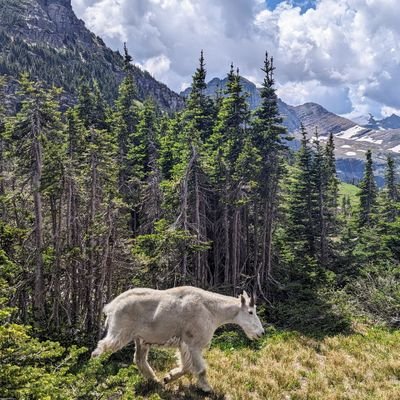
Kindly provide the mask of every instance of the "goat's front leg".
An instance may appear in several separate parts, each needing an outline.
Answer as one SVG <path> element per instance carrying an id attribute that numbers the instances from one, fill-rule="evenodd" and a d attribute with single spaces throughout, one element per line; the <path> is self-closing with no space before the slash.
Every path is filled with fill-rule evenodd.
<path id="1" fill-rule="evenodd" d="M 199 388 L 205 392 L 211 392 L 212 389 L 207 380 L 206 373 L 206 364 L 203 358 L 201 349 L 193 349 L 191 352 L 192 363 L 192 367 L 191 369 L 193 373 L 197 376 L 198 380 L 198 384 Z"/>
<path id="2" fill-rule="evenodd" d="M 164 378 L 164 383 L 166 384 L 170 382 L 179 378 L 189 372 L 192 364 L 191 353 L 186 343 L 182 342 L 179 349 L 177 353 L 178 353 L 179 366 L 169 371 L 167 375 Z"/>
<path id="3" fill-rule="evenodd" d="M 135 352 L 134 360 L 139 370 L 143 375 L 146 378 L 154 381 L 159 382 L 159 381 L 150 365 L 149 364 L 147 358 L 150 346 L 138 340 L 135 340 L 136 349 Z"/>

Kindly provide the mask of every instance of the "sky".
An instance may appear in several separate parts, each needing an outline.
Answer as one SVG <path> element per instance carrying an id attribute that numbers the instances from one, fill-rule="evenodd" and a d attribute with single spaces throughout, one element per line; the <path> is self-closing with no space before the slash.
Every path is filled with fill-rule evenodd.
<path id="1" fill-rule="evenodd" d="M 370 113 L 377 117 L 385 117 L 393 113 L 400 114 L 400 26 L 398 14 L 398 1 L 390 0 L 72 0 L 72 5 L 78 17 L 84 20 L 88 28 L 101 37 L 114 50 L 122 50 L 125 41 L 136 64 L 147 70 L 156 78 L 178 92 L 190 85 L 192 75 L 198 65 L 200 50 L 204 50 L 208 81 L 215 77 L 224 78 L 232 61 L 241 74 L 258 85 L 262 82 L 263 76 L 261 69 L 266 51 L 274 57 L 276 69 L 276 86 L 278 94 L 287 104 L 296 105 L 314 101 L 333 112 L 355 119 Z"/>

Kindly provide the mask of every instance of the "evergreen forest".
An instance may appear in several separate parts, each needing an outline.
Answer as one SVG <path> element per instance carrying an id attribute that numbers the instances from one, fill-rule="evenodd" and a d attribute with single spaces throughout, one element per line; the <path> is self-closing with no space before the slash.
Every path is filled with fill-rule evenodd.
<path id="1" fill-rule="evenodd" d="M 23 73 L 19 80 L 18 109 L 9 111 L 6 90 L 0 90 L 0 366 L 0 397 L 21 399 L 198 398 L 161 389 L 150 395 L 131 361 L 131 350 L 112 355 L 110 359 L 89 360 L 90 352 L 103 333 L 103 306 L 122 291 L 136 287 L 166 288 L 188 284 L 237 297 L 244 290 L 256 294 L 259 316 L 268 327 L 265 341 L 272 350 L 280 338 L 293 347 L 296 337 L 302 345 L 319 346 L 320 340 L 338 335 L 344 340 L 358 328 L 368 333 L 345 345 L 351 348 L 369 347 L 361 339 L 373 334 L 399 352 L 400 300 L 400 193 L 398 169 L 390 155 L 387 159 L 384 188 L 377 188 L 373 172 L 373 154 L 366 152 L 364 175 L 358 187 L 339 181 L 336 172 L 334 135 L 324 136 L 302 129 L 300 148 L 294 152 L 289 145 L 291 140 L 279 115 L 275 90 L 273 58 L 266 54 L 263 68 L 264 78 L 261 90 L 262 106 L 250 113 L 240 81 L 239 69 L 230 65 L 226 90 L 214 98 L 206 97 L 206 64 L 202 53 L 193 76 L 192 89 L 183 109 L 172 115 L 161 110 L 151 98 L 140 101 L 130 55 L 125 51 L 124 78 L 114 101 L 109 101 L 110 93 L 103 93 L 96 79 L 80 80 L 76 104 L 69 106 L 62 105 L 62 89 L 51 88 Z M 268 351 L 260 344 L 250 344 L 240 331 L 221 329 L 213 343 L 214 357 L 222 360 L 241 348 L 247 356 Z M 381 389 L 369 389 L 373 397 L 329 397 L 329 392 L 311 397 L 304 393 L 292 398 L 394 398 L 400 377 L 399 353 L 390 353 L 383 380 L 388 387 L 385 397 L 374 397 Z M 298 391 L 302 388 L 275 376 L 279 389 L 264 383 L 272 400 L 282 388 Z M 160 369 L 171 362 L 169 353 L 160 350 L 151 356 Z M 6 76 L 0 79 L 0 87 L 6 88 Z M 225 398 L 217 393 L 210 398 Z M 244 385 L 248 394 L 253 388 Z"/>

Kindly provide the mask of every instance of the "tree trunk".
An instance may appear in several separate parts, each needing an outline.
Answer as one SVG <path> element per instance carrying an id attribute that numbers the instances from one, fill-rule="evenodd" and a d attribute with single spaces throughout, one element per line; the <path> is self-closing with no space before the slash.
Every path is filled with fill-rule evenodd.
<path id="1" fill-rule="evenodd" d="M 44 287 L 43 256 L 43 228 L 42 201 L 40 188 L 42 173 L 42 146 L 37 137 L 39 133 L 33 135 L 34 139 L 32 143 L 32 151 L 34 162 L 31 181 L 32 185 L 34 205 L 35 223 L 35 244 L 36 248 L 35 269 L 34 292 L 34 297 L 33 301 L 34 305 L 34 313 L 36 321 L 44 322 L 45 315 L 44 298 L 45 300 Z M 38 133 L 40 131 L 39 127 L 35 127 Z"/>

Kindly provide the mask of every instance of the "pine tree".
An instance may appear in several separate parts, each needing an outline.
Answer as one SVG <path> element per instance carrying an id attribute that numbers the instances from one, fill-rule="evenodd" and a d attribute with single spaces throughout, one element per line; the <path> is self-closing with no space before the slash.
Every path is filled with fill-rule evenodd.
<path id="1" fill-rule="evenodd" d="M 202 142 L 207 140 L 211 133 L 213 125 L 213 119 L 215 116 L 213 103 L 210 97 L 205 94 L 207 86 L 205 79 L 206 79 L 206 73 L 203 52 L 202 50 L 199 61 L 199 66 L 192 78 L 191 90 L 183 116 L 188 131 L 190 131 L 191 136 Z"/>
<path id="2" fill-rule="evenodd" d="M 399 214 L 399 202 L 400 198 L 399 196 L 398 187 L 396 183 L 395 170 L 395 164 L 393 158 L 388 155 L 387 160 L 385 175 L 385 187 L 382 194 L 383 196 L 383 209 L 382 211 L 386 221 L 389 222 L 393 222 Z"/>
<path id="3" fill-rule="evenodd" d="M 264 280 L 269 279 L 272 274 L 272 260 L 273 232 L 276 225 L 277 217 L 277 204 L 279 196 L 279 183 L 283 172 L 282 165 L 282 161 L 286 148 L 285 139 L 288 139 L 286 130 L 282 125 L 282 119 L 279 114 L 277 101 L 278 101 L 274 86 L 274 71 L 273 58 L 266 53 L 264 63 L 262 70 L 265 74 L 260 94 L 262 102 L 259 108 L 255 111 L 252 123 L 253 146 L 258 149 L 261 157 L 260 168 L 256 178 L 258 187 L 259 203 L 256 207 L 257 211 L 255 214 L 256 221 L 254 223 L 255 227 L 260 226 L 260 232 L 255 232 L 255 255 L 254 264 L 257 269 L 256 274 L 261 275 Z M 261 241 L 259 244 L 257 237 L 261 234 Z"/>
<path id="4" fill-rule="evenodd" d="M 49 91 L 44 90 L 40 83 L 34 83 L 30 81 L 27 75 L 22 75 L 20 80 L 22 103 L 21 109 L 9 127 L 14 144 L 16 153 L 29 155 L 29 157 L 18 157 L 19 174 L 27 178 L 30 184 L 34 207 L 34 233 L 35 243 L 34 292 L 32 297 L 36 322 L 43 323 L 45 316 L 45 296 L 46 292 L 44 270 L 44 257 L 45 245 L 44 236 L 43 179 L 48 178 L 47 186 L 52 180 L 49 175 L 56 173 L 53 162 L 57 162 L 58 156 L 55 161 L 47 156 L 46 148 L 53 157 L 58 152 L 51 140 L 56 139 L 60 124 L 60 116 L 55 98 L 59 92 L 53 90 Z M 61 146 L 58 150 L 62 152 Z"/>
<path id="5" fill-rule="evenodd" d="M 6 165 L 6 127 L 5 129 L 6 121 L 6 115 L 4 107 L 5 101 L 5 95 L 4 91 L 5 83 L 5 77 L 0 76 L 0 213 L 1 219 L 6 219 L 6 211 L 7 209 L 4 203 L 4 198 L 6 191 L 5 177 Z"/>
<path id="6" fill-rule="evenodd" d="M 96 129 L 108 129 L 107 117 L 109 110 L 107 109 L 107 105 L 102 95 L 99 85 L 97 81 L 91 82 L 82 82 L 79 88 L 77 109 L 80 118 L 84 123 L 86 128 L 92 127 Z"/>
<path id="7" fill-rule="evenodd" d="M 131 178 L 135 186 L 136 194 L 133 199 L 133 204 L 137 220 L 139 231 L 144 234 L 153 232 L 155 221 L 160 217 L 161 195 L 159 186 L 161 178 L 158 162 L 158 153 L 159 149 L 158 136 L 158 123 L 156 113 L 155 105 L 151 100 L 147 100 L 144 104 L 139 116 L 139 120 L 136 131 L 132 137 L 131 147 L 128 156 L 131 172 Z"/>
<path id="8" fill-rule="evenodd" d="M 300 148 L 296 155 L 296 169 L 289 193 L 288 221 L 289 225 L 288 233 L 290 242 L 294 243 L 293 250 L 295 255 L 299 258 L 303 260 L 307 257 L 314 258 L 316 246 L 315 240 L 314 221 L 313 216 L 315 208 L 315 190 L 313 184 L 313 154 L 307 137 L 307 133 L 302 124 L 301 129 L 302 139 Z"/>
<path id="9" fill-rule="evenodd" d="M 214 230 L 215 239 L 213 244 L 222 254 L 214 254 L 214 259 L 221 259 L 224 265 L 224 283 L 233 285 L 235 291 L 236 290 L 244 253 L 243 248 L 245 244 L 243 240 L 243 209 L 242 204 L 244 183 L 238 169 L 238 161 L 244 147 L 250 115 L 246 101 L 246 95 L 242 93 L 239 71 L 235 72 L 232 64 L 228 77 L 228 81 L 223 99 L 218 114 L 216 124 L 207 146 L 211 154 L 210 164 L 211 162 L 210 174 L 217 196 L 217 202 L 221 207 L 221 214 L 219 223 L 222 229 Z M 221 239 L 220 231 L 224 232 Z"/>
<path id="10" fill-rule="evenodd" d="M 338 199 L 339 197 L 339 180 L 337 176 L 336 165 L 335 150 L 334 137 L 332 133 L 330 133 L 328 139 L 325 149 L 324 160 L 324 174 L 326 182 L 326 226 L 328 234 L 334 234 L 336 230 L 337 226 Z"/>
<path id="11" fill-rule="evenodd" d="M 135 193 L 135 189 L 132 183 L 133 176 L 132 165 L 128 158 L 128 154 L 131 150 L 139 118 L 139 112 L 141 105 L 137 100 L 136 88 L 130 62 L 131 58 L 127 52 L 125 45 L 125 61 L 124 68 L 126 72 L 126 76 L 120 84 L 118 97 L 115 102 L 115 106 L 110 123 L 112 132 L 117 139 L 118 147 L 118 161 L 119 171 L 118 173 L 119 187 L 123 200 L 126 204 L 130 217 L 129 225 L 132 230 L 134 229 L 135 221 L 134 222 L 135 214 L 133 207 Z"/>
<path id="12" fill-rule="evenodd" d="M 366 154 L 366 161 L 364 171 L 364 175 L 362 180 L 360 184 L 360 193 L 359 191 L 360 204 L 358 220 L 359 227 L 372 226 L 374 222 L 374 214 L 376 210 L 377 196 L 377 189 L 373 172 L 373 167 L 372 154 L 369 149 Z"/>

